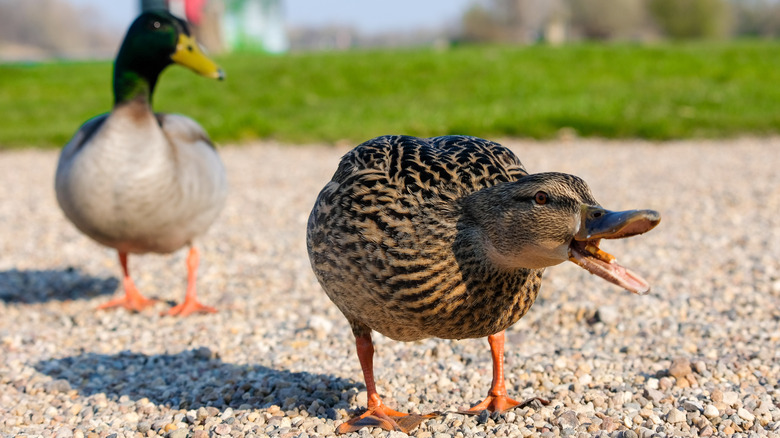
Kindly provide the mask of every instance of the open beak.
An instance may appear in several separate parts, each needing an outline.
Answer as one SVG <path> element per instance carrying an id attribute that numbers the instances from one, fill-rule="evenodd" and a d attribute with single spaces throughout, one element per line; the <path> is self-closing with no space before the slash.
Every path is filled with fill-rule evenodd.
<path id="1" fill-rule="evenodd" d="M 581 211 L 581 222 L 580 227 L 569 247 L 569 260 L 610 282 L 637 294 L 646 294 L 650 289 L 649 284 L 639 276 L 616 262 L 616 258 L 597 247 L 601 239 L 615 239 L 628 237 L 644 233 L 655 227 L 661 220 L 659 212 L 651 210 L 633 210 L 618 212 L 612 212 L 596 206 L 583 205 Z"/>
<path id="2" fill-rule="evenodd" d="M 175 62 L 191 69 L 200 75 L 214 79 L 223 80 L 225 75 L 222 69 L 217 66 L 214 62 L 205 55 L 194 38 L 182 33 L 179 38 L 175 52 L 171 55 L 171 59 Z"/>

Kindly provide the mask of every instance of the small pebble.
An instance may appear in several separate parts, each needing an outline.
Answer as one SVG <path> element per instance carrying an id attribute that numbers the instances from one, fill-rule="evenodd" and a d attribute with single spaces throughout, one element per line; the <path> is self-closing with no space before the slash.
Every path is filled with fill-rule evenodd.
<path id="1" fill-rule="evenodd" d="M 739 408 L 737 411 L 737 415 L 744 420 L 749 422 L 753 422 L 755 419 L 755 415 L 750 412 L 744 408 Z"/>
<path id="2" fill-rule="evenodd" d="M 704 408 L 702 404 L 696 400 L 690 400 L 690 399 L 682 402 L 682 406 L 686 411 L 693 412 L 701 412 L 705 409 Z"/>
<path id="3" fill-rule="evenodd" d="M 567 410 L 559 415 L 556 419 L 558 424 L 560 428 L 565 428 L 576 429 L 579 425 L 579 421 L 575 412 L 571 410 Z"/>
<path id="4" fill-rule="evenodd" d="M 719 416 L 720 414 L 717 408 L 713 405 L 711 404 L 707 404 L 703 412 L 704 416 L 708 418 L 714 418 Z"/>
<path id="5" fill-rule="evenodd" d="M 620 427 L 618 422 L 616 421 L 611 417 L 605 417 L 602 422 L 601 425 L 601 429 L 607 432 L 612 432 L 616 430 Z"/>
<path id="6" fill-rule="evenodd" d="M 656 390 L 659 389 L 659 380 L 656 378 L 649 378 L 647 381 L 646 388 L 648 389 L 652 389 Z"/>
<path id="7" fill-rule="evenodd" d="M 677 409 L 672 409 L 669 413 L 667 417 L 667 421 L 670 423 L 674 424 L 681 423 L 686 421 L 686 417 L 684 413 L 681 411 Z"/>
<path id="8" fill-rule="evenodd" d="M 602 306 L 597 310 L 596 315 L 597 319 L 605 324 L 610 325 L 614 325 L 619 319 L 619 313 L 618 309 L 614 306 Z"/>
<path id="9" fill-rule="evenodd" d="M 723 393 L 723 397 L 722 399 L 723 403 L 724 403 L 729 406 L 736 406 L 739 401 L 739 396 L 737 392 L 729 391 Z"/>
<path id="10" fill-rule="evenodd" d="M 214 432 L 218 435 L 227 435 L 230 433 L 231 429 L 229 425 L 222 423 L 218 424 L 214 427 Z"/>
<path id="11" fill-rule="evenodd" d="M 177 429 L 168 433 L 167 436 L 169 438 L 187 438 L 189 434 L 187 430 L 185 429 Z"/>
<path id="12" fill-rule="evenodd" d="M 650 400 L 657 404 L 665 397 L 664 392 L 660 391 L 661 390 L 650 389 L 646 389 L 645 392 L 645 396 Z"/>
<path id="13" fill-rule="evenodd" d="M 691 365 L 689 359 L 684 357 L 674 359 L 669 369 L 669 374 L 677 379 L 683 379 L 692 372 Z"/>
<path id="14" fill-rule="evenodd" d="M 141 434 L 145 434 L 151 429 L 151 425 L 152 424 L 147 421 L 140 421 L 137 425 L 137 431 L 141 433 Z"/>

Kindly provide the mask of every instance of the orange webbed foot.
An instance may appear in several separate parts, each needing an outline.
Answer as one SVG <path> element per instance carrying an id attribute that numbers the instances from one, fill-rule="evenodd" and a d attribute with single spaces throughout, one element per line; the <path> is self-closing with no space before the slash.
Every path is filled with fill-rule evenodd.
<path id="1" fill-rule="evenodd" d="M 185 299 L 184 302 L 171 308 L 167 312 L 163 312 L 162 315 L 179 316 L 183 317 L 195 313 L 215 313 L 218 311 L 213 307 L 207 306 L 194 299 Z"/>
<path id="2" fill-rule="evenodd" d="M 501 413 L 517 407 L 524 407 L 532 403 L 537 402 L 543 405 L 547 405 L 551 402 L 547 400 L 539 398 L 531 398 L 521 402 L 512 399 L 506 396 L 501 395 L 501 396 L 488 395 L 482 402 L 468 409 L 457 411 L 462 414 L 473 415 L 477 415 L 486 409 L 490 412 L 497 412 Z"/>
<path id="3" fill-rule="evenodd" d="M 422 415 L 402 413 L 393 410 L 382 405 L 367 409 L 362 415 L 353 418 L 342 424 L 337 428 L 337 433 L 342 434 L 357 431 L 364 427 L 379 427 L 385 430 L 392 431 L 399 431 L 408 433 L 415 428 L 425 419 L 434 418 L 440 414 L 436 413 Z"/>
<path id="4" fill-rule="evenodd" d="M 128 296 L 127 294 L 121 297 L 116 298 L 106 303 L 99 305 L 96 309 L 107 309 L 115 307 L 123 307 L 131 311 L 138 312 L 156 303 L 158 300 L 144 297 L 140 295 L 136 296 Z"/>
<path id="5" fill-rule="evenodd" d="M 123 281 L 125 293 L 123 296 L 114 299 L 97 307 L 99 309 L 106 309 L 116 307 L 123 307 L 131 311 L 139 312 L 148 307 L 156 303 L 159 300 L 147 298 L 140 294 L 129 276 L 126 276 Z"/>

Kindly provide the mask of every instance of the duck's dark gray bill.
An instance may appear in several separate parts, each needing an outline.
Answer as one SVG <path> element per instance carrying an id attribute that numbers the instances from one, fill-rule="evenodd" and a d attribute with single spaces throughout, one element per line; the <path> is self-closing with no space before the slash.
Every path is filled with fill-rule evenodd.
<path id="1" fill-rule="evenodd" d="M 600 249 L 598 245 L 601 239 L 615 239 L 628 237 L 644 233 L 655 227 L 660 221 L 660 214 L 652 210 L 633 210 L 618 212 L 611 212 L 600 207 L 583 205 L 580 228 L 574 237 L 569 249 L 569 256 L 570 260 L 593 274 L 597 275 L 612 283 L 638 294 L 646 294 L 650 289 L 650 284 L 640 276 L 617 263 L 615 257 Z"/>
<path id="2" fill-rule="evenodd" d="M 579 231 L 575 236 L 576 240 L 584 241 L 598 239 L 615 239 L 628 237 L 644 233 L 650 230 L 660 223 L 661 218 L 658 212 L 651 210 L 633 210 L 614 212 L 592 206 L 583 206 L 582 217 Z"/>

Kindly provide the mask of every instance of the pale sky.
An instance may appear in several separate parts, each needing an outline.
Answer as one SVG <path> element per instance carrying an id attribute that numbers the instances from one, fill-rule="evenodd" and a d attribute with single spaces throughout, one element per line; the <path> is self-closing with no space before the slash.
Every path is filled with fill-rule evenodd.
<path id="1" fill-rule="evenodd" d="M 369 0 L 284 0 L 287 23 L 293 26 L 339 24 L 350 25 L 367 34 L 386 32 L 385 31 L 440 27 L 450 23 L 457 23 L 462 13 L 474 0 L 385 0 L 381 1 Z M 66 0 L 75 5 L 88 5 L 101 12 L 111 27 L 115 26 L 124 30 L 137 15 L 140 0 Z"/>

